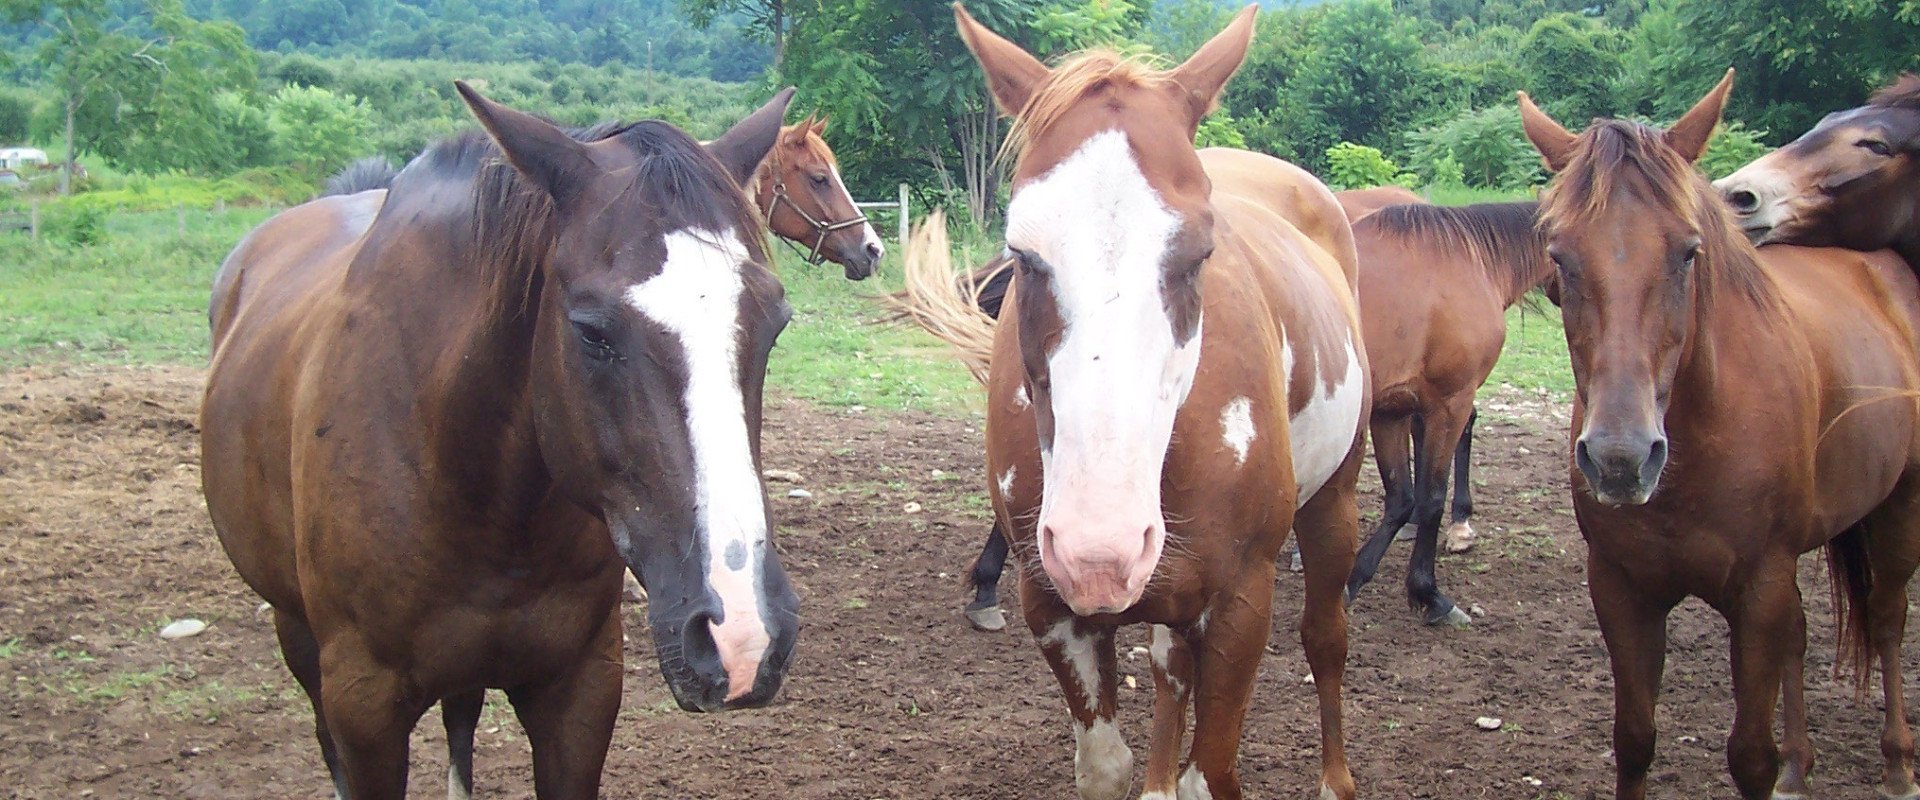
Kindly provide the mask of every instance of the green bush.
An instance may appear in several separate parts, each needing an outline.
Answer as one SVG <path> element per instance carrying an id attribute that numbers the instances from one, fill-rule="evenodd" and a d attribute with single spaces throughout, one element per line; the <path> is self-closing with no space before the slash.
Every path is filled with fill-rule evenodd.
<path id="1" fill-rule="evenodd" d="M 20 144 L 28 141 L 31 131 L 32 118 L 38 99 L 33 93 L 18 89 L 0 90 L 0 146 L 8 146 Z"/>
<path id="2" fill-rule="evenodd" d="M 1525 138 L 1516 105 L 1510 103 L 1484 109 L 1463 111 L 1437 124 L 1422 128 L 1408 135 L 1413 163 L 1416 169 L 1435 183 L 1444 183 L 1442 160 L 1451 160 L 1460 172 L 1461 185 L 1478 188 L 1520 188 L 1535 182 L 1539 169 L 1539 157 Z"/>
<path id="3" fill-rule="evenodd" d="M 96 204 L 68 202 L 56 202 L 49 205 L 44 214 L 42 230 L 49 240 L 77 246 L 96 244 L 105 239 L 105 229 L 108 213 L 106 209 Z"/>
<path id="4" fill-rule="evenodd" d="M 1350 142 L 1341 142 L 1328 149 L 1326 155 L 1328 162 L 1328 182 L 1336 189 L 1358 189 L 1391 184 L 1410 185 L 1417 183 L 1415 176 L 1405 173 L 1378 149 Z"/>
<path id="5" fill-rule="evenodd" d="M 1714 180 L 1728 175 L 1770 151 L 1761 141 L 1768 133 L 1748 129 L 1738 121 L 1724 123 L 1710 138 L 1706 152 L 1697 163 L 1698 168 Z"/>
<path id="6" fill-rule="evenodd" d="M 1214 112 L 1203 120 L 1197 129 L 1196 144 L 1200 147 L 1223 147 L 1247 149 L 1246 139 L 1237 126 L 1233 118 L 1224 110 Z"/>

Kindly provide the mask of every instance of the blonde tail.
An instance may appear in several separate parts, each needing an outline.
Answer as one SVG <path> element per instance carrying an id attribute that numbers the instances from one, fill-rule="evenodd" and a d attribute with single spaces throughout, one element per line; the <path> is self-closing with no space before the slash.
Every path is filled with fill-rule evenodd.
<path id="1" fill-rule="evenodd" d="M 987 379 L 994 339 L 995 320 L 982 311 L 980 305 L 982 288 L 988 282 L 974 275 L 955 272 L 943 211 L 935 209 L 912 233 L 904 251 L 905 288 L 884 298 L 892 313 L 889 318 L 897 322 L 910 322 L 951 346 L 976 379 L 984 385 Z"/>

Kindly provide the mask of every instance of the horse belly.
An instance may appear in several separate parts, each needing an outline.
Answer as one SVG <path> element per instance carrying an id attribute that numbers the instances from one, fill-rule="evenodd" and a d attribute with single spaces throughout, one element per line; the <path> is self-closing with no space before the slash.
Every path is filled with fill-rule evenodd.
<path id="1" fill-rule="evenodd" d="M 1350 453 L 1361 422 L 1365 383 L 1364 370 L 1352 339 L 1344 336 L 1344 370 L 1337 378 L 1323 385 L 1316 375 L 1310 382 L 1311 389 L 1305 404 L 1290 416 L 1289 424 L 1294 472 L 1298 485 L 1296 508 L 1303 505 L 1317 493 L 1345 461 Z M 1286 374 L 1293 375 L 1294 360 L 1291 340 L 1283 343 L 1283 367 Z"/>

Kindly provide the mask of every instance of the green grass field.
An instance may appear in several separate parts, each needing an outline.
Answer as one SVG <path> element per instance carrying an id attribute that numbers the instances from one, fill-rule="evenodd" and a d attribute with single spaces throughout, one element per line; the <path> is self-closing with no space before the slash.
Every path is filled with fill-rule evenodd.
<path id="1" fill-rule="evenodd" d="M 63 363 L 203 364 L 207 356 L 206 303 L 212 274 L 235 242 L 269 213 L 264 209 L 230 209 L 223 214 L 188 211 L 184 235 L 175 213 L 123 214 L 109 218 L 105 240 L 85 247 L 30 242 L 24 234 L 0 234 L 0 245 L 10 256 L 0 260 L 0 368 Z M 831 406 L 929 410 L 960 414 L 980 408 L 980 391 L 943 345 L 917 330 L 872 324 L 884 312 L 871 298 L 898 287 L 901 278 L 895 249 L 877 277 L 857 284 L 845 281 L 838 265 L 808 266 L 784 248 L 776 248 L 781 275 L 797 314 L 773 355 L 768 384 L 775 392 Z M 1510 312 L 1507 348 L 1487 391 L 1504 383 L 1527 389 L 1543 387 L 1562 395 L 1572 389 L 1556 310 L 1542 304 L 1543 312 Z M 984 252 L 985 244 L 975 242 L 972 253 Z"/>

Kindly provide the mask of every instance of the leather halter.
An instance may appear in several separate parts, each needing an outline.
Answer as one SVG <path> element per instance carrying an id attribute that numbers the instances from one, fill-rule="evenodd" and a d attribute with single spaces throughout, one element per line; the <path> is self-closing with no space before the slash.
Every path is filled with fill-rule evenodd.
<path id="1" fill-rule="evenodd" d="M 792 199 L 784 183 L 783 170 L 776 154 L 773 163 L 773 198 L 767 212 L 769 224 L 782 203 L 792 209 L 814 232 L 814 240 L 811 248 L 804 256 L 810 265 L 818 266 L 826 260 L 821 254 L 826 238 L 835 232 L 867 223 L 869 218 L 855 206 L 853 217 L 837 221 L 825 221 L 815 218 Z M 778 237 L 797 253 L 803 252 L 790 239 Z"/>

